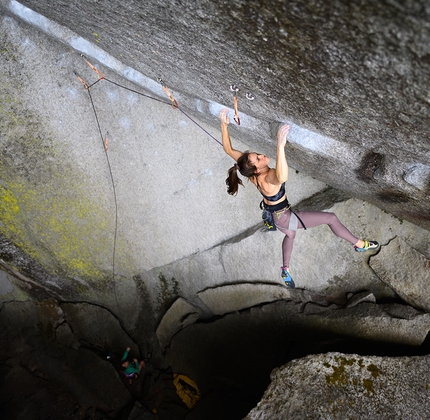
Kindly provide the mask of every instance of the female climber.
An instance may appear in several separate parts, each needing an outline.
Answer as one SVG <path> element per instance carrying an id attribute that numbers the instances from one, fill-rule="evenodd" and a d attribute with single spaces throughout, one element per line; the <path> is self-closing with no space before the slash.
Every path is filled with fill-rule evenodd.
<path id="1" fill-rule="evenodd" d="M 281 269 L 281 276 L 288 288 L 296 287 L 289 271 L 290 259 L 293 247 L 293 243 L 297 229 L 306 228 L 327 224 L 334 234 L 352 243 L 356 251 L 361 252 L 378 249 L 378 242 L 359 239 L 350 233 L 348 229 L 342 224 L 334 213 L 302 211 L 296 213 L 291 210 L 285 192 L 285 183 L 288 179 L 288 166 L 285 154 L 286 139 L 290 128 L 288 124 L 281 126 L 277 134 L 277 147 L 276 168 L 268 168 L 270 158 L 262 154 L 247 151 L 243 152 L 233 149 L 228 131 L 229 119 L 229 109 L 221 109 L 219 116 L 221 122 L 222 142 L 224 151 L 237 162 L 228 171 L 228 176 L 226 180 L 228 194 L 237 195 L 239 185 L 243 185 L 238 173 L 247 178 L 255 185 L 263 197 L 264 208 L 272 214 L 275 227 L 285 234 L 282 245 L 283 257 L 283 265 Z"/>

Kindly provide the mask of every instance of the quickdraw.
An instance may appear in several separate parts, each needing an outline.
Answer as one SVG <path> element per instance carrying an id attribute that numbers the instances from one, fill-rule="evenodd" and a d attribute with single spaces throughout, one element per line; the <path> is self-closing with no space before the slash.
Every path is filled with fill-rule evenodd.
<path id="1" fill-rule="evenodd" d="M 98 75 L 98 80 L 91 84 L 86 83 L 74 70 L 74 73 L 80 82 L 88 92 L 91 99 L 90 89 L 101 80 L 104 80 L 118 87 L 134 93 L 140 96 L 145 97 L 149 99 L 169 105 L 169 102 L 161 99 L 156 98 L 125 86 L 111 80 L 105 77 L 103 73 L 90 63 L 82 53 L 81 55 L 85 60 L 92 70 Z M 164 90 L 166 94 L 170 100 L 170 104 L 173 109 L 178 109 L 186 117 L 210 137 L 219 144 L 222 145 L 222 143 L 183 110 L 179 107 L 178 103 L 173 96 L 161 78 L 157 78 L 157 81 L 162 84 Z M 104 146 L 107 151 L 108 140 L 107 138 L 104 142 Z"/>
<path id="2" fill-rule="evenodd" d="M 84 88 L 87 90 L 89 89 L 89 85 L 75 72 L 74 73 L 77 77 L 79 81 L 83 84 Z"/>
<path id="3" fill-rule="evenodd" d="M 84 56 L 86 55 L 81 54 L 81 55 L 89 66 L 97 75 L 99 80 L 101 80 L 105 79 L 105 78 L 104 74 L 88 61 L 88 59 Z"/>
<path id="4" fill-rule="evenodd" d="M 175 109 L 179 108 L 178 102 L 176 100 L 173 96 L 170 91 L 167 87 L 164 82 L 161 78 L 158 78 L 157 81 L 162 85 L 163 89 L 168 97 L 170 98 L 172 108 Z"/>
<path id="5" fill-rule="evenodd" d="M 75 71 L 74 73 L 77 77 L 78 79 L 83 85 L 86 90 L 89 90 L 90 88 L 101 80 L 104 80 L 105 78 L 104 74 L 88 61 L 86 57 L 82 54 L 81 55 L 91 69 L 97 74 L 98 78 L 98 80 L 90 85 L 87 84 Z"/>
<path id="6" fill-rule="evenodd" d="M 238 86 L 232 85 L 231 84 L 230 89 L 233 93 L 234 99 L 234 113 L 235 111 L 234 120 L 238 126 L 239 124 L 240 126 L 240 119 L 238 111 L 238 104 L 237 93 L 239 90 Z"/>

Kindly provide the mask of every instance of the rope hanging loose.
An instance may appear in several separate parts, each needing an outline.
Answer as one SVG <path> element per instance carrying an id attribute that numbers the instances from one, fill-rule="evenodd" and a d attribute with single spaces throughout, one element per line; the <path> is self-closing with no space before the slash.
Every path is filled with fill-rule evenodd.
<path id="1" fill-rule="evenodd" d="M 82 53 L 81 55 L 88 65 L 97 75 L 98 79 L 93 84 L 88 84 L 75 70 L 74 73 L 84 88 L 88 93 L 102 143 L 104 149 L 112 185 L 115 208 L 115 223 L 113 244 L 112 257 L 112 277 L 114 293 L 118 311 L 121 312 L 119 306 L 115 283 L 115 275 L 116 253 L 118 229 L 118 203 L 115 184 L 111 165 L 108 153 L 108 145 L 109 141 L 108 137 L 109 133 L 107 131 L 105 137 L 103 137 L 96 109 L 91 93 L 91 88 L 96 84 L 102 80 L 104 80 L 118 87 L 155 101 L 170 105 L 175 109 L 179 109 L 181 113 L 191 121 L 210 137 L 222 146 L 222 143 L 215 137 L 211 134 L 179 107 L 178 103 L 173 96 L 170 91 L 161 79 L 157 79 L 163 86 L 164 91 L 169 98 L 171 102 L 169 103 L 138 91 L 122 85 L 106 78 L 104 74 L 88 61 Z"/>
<path id="2" fill-rule="evenodd" d="M 117 243 L 118 227 L 118 203 L 115 184 L 111 165 L 108 153 L 108 131 L 106 134 L 105 139 L 103 136 L 98 116 L 94 102 L 91 93 L 91 86 L 92 86 L 99 81 L 105 78 L 103 74 L 97 69 L 83 56 L 88 65 L 95 71 L 98 76 L 98 80 L 94 84 L 88 85 L 75 71 L 75 74 L 80 82 L 82 83 L 85 89 L 88 93 L 91 104 L 93 110 L 99 133 L 103 146 L 105 152 L 106 160 L 109 172 L 112 185 L 113 194 L 115 209 L 115 217 L 114 224 L 115 222 L 114 233 L 112 255 L 112 276 L 113 288 L 116 302 L 119 313 L 121 313 L 116 292 L 115 279 L 116 250 Z"/>

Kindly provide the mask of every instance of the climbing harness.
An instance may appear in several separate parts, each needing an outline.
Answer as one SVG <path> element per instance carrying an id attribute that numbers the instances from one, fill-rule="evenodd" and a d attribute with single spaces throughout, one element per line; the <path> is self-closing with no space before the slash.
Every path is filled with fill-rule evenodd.
<path id="1" fill-rule="evenodd" d="M 234 105 L 234 113 L 235 113 L 234 117 L 234 121 L 235 121 L 237 125 L 240 125 L 240 119 L 238 111 L 238 104 L 237 93 L 239 90 L 238 86 L 232 85 L 231 84 L 230 89 L 233 93 Z"/>
<path id="2" fill-rule="evenodd" d="M 278 219 L 282 216 L 280 215 L 289 209 L 291 212 L 303 226 L 304 230 L 308 230 L 307 229 L 304 223 L 297 213 L 292 208 L 286 197 L 285 200 L 279 203 L 274 205 L 270 205 L 266 204 L 263 200 L 260 203 L 260 209 L 263 210 L 262 217 L 266 230 L 275 231 L 276 227 L 274 223 L 273 214 L 277 214 L 276 215 Z"/>

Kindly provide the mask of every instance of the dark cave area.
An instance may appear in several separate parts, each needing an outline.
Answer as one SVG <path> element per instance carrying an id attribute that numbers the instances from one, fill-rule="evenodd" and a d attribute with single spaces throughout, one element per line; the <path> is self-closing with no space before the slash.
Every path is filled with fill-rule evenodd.
<path id="1" fill-rule="evenodd" d="M 429 354 L 430 336 L 426 338 L 421 346 L 364 339 L 314 327 L 310 321 L 316 315 L 310 315 L 309 323 L 298 322 L 287 312 L 298 305 L 287 301 L 279 301 L 194 323 L 177 333 L 163 355 L 154 353 L 143 372 L 130 385 L 122 373 L 120 365 L 121 353 L 83 343 L 68 347 L 53 340 L 46 341 L 29 328 L 12 331 L 3 324 L 1 339 L 0 380 L 2 391 L 0 415 L 5 419 L 52 419 L 56 418 L 77 419 L 114 419 L 118 420 L 141 419 L 234 420 L 243 418 L 260 400 L 269 383 L 272 370 L 290 361 L 311 354 L 338 352 L 349 354 L 387 356 L 408 356 Z M 173 373 L 186 374 L 195 381 L 201 393 L 201 398 L 191 410 L 180 399 L 173 384 Z M 111 410 L 106 406 L 94 404 L 98 393 L 115 392 L 113 398 L 122 398 L 121 410 Z M 85 392 L 93 394 L 86 407 L 77 401 L 85 401 Z M 330 316 L 343 309 L 335 309 Z"/>

